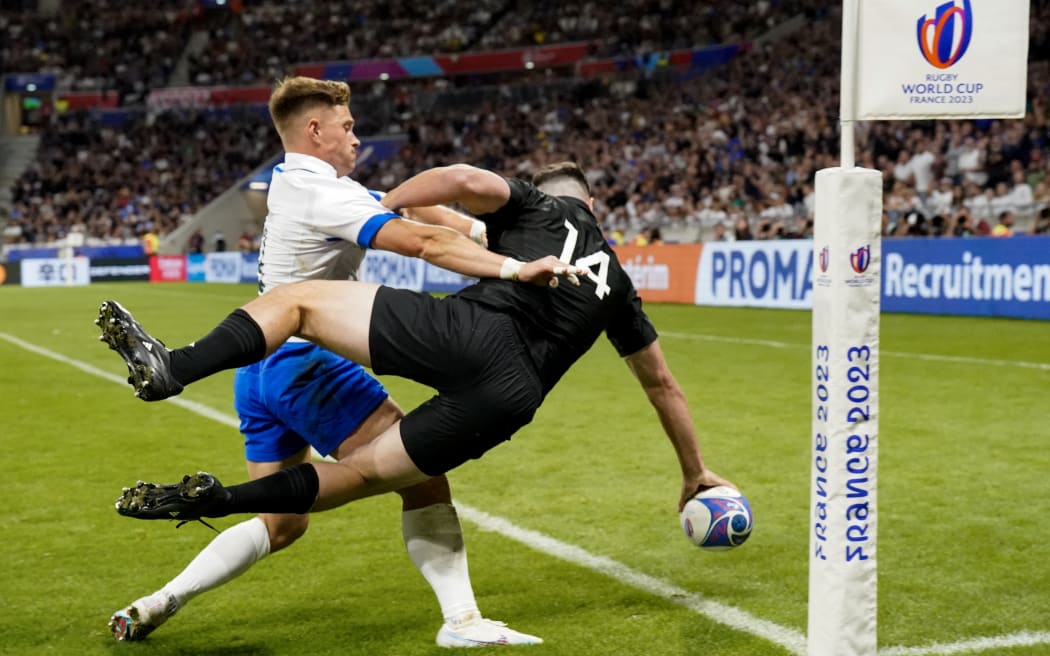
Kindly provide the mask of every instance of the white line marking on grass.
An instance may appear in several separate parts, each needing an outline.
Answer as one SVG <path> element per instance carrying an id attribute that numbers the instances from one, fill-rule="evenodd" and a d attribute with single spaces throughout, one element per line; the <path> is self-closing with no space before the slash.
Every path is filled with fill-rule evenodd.
<path id="1" fill-rule="evenodd" d="M 127 387 L 126 377 L 122 377 L 100 369 L 88 364 L 35 345 L 5 333 L 0 333 L 0 338 L 29 351 L 71 366 L 84 372 L 110 381 Z M 239 430 L 239 423 L 237 419 L 203 404 L 177 397 L 166 399 L 166 401 L 195 413 Z"/>
<path id="2" fill-rule="evenodd" d="M 946 656 L 970 652 L 1017 647 L 1023 647 L 1050 644 L 1050 632 L 1033 632 L 1023 631 L 1015 634 L 986 638 L 975 638 L 947 644 L 943 643 L 936 643 L 922 647 L 895 647 L 879 650 L 880 656 Z"/>
<path id="3" fill-rule="evenodd" d="M 1026 368 L 1050 371 L 1050 363 L 995 359 L 922 353 L 904 352 L 888 350 L 881 350 L 879 354 L 895 357 L 903 357 L 912 359 L 970 364 Z M 761 346 L 786 349 L 809 349 L 808 345 L 771 340 L 764 340 L 694 333 L 668 332 L 661 332 L 660 335 L 675 338 Z"/>
<path id="4" fill-rule="evenodd" d="M 516 526 L 507 520 L 464 505 L 457 501 L 456 505 L 460 513 L 467 519 L 485 530 L 491 531 L 524 544 L 544 554 L 558 558 L 602 574 L 617 581 L 681 605 L 715 622 L 728 626 L 741 632 L 760 637 L 783 647 L 792 653 L 801 655 L 806 653 L 806 638 L 801 632 L 755 617 L 740 609 L 707 599 L 701 595 L 678 587 L 662 580 L 642 573 L 609 558 L 592 554 L 582 548 L 559 541 L 544 534 Z"/>
<path id="5" fill-rule="evenodd" d="M 457 507 L 464 517 L 484 530 L 492 531 L 546 554 L 597 572 L 620 582 L 683 606 L 713 621 L 769 641 L 799 656 L 806 654 L 806 638 L 801 632 L 754 616 L 740 609 L 711 600 L 662 580 L 642 573 L 607 557 L 595 555 L 579 547 L 559 541 L 542 533 L 519 527 L 505 519 L 457 502 Z M 892 647 L 879 650 L 880 656 L 942 656 L 1014 647 L 1023 647 L 1050 644 L 1050 632 L 1035 632 L 1023 631 L 1015 634 L 982 638 L 973 638 L 951 643 L 937 643 L 921 647 Z M 25 341 L 9 334 L 0 332 L 0 338 L 25 350 L 73 367 L 85 373 L 122 385 L 127 384 L 125 379 L 88 364 Z M 236 418 L 202 404 L 175 397 L 166 401 L 196 414 L 234 428 L 240 428 Z"/>
<path id="6" fill-rule="evenodd" d="M 764 340 L 696 333 L 690 333 L 659 331 L 660 337 L 664 336 L 683 339 L 694 339 L 704 341 L 709 341 L 738 344 L 766 346 L 774 348 L 802 348 L 803 345 L 771 340 Z"/>

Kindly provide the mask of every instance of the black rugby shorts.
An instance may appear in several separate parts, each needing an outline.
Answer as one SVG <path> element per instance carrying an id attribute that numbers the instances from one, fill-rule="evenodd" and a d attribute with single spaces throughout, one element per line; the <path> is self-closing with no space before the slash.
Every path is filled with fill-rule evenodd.
<path id="1" fill-rule="evenodd" d="M 487 450 L 507 439 L 531 420 L 543 397 L 542 386 L 511 318 L 473 302 L 455 297 L 438 298 L 410 291 L 381 287 L 376 294 L 370 326 L 369 346 L 373 369 L 378 374 L 395 374 L 435 388 L 438 394 L 406 415 L 401 422 L 402 440 L 411 459 L 421 471 L 431 476 L 442 474 L 470 459 L 478 458 Z"/>

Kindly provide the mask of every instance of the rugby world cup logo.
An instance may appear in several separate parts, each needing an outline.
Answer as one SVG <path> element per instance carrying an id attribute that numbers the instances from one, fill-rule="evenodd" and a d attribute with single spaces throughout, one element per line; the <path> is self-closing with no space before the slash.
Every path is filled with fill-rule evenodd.
<path id="1" fill-rule="evenodd" d="M 867 269 L 871 261 L 870 244 L 857 249 L 850 254 L 850 261 L 852 269 L 858 274 L 863 274 Z"/>
<path id="2" fill-rule="evenodd" d="M 819 257 L 818 261 L 820 270 L 822 273 L 826 273 L 830 262 L 829 247 L 824 246 L 819 253 Z"/>
<path id="3" fill-rule="evenodd" d="M 917 38 L 920 51 L 928 63 L 939 69 L 946 69 L 954 65 L 963 57 L 970 43 L 973 29 L 973 20 L 970 0 L 962 0 L 962 6 L 957 6 L 957 0 L 953 0 L 937 6 L 935 15 L 929 19 L 925 13 L 917 20 Z"/>

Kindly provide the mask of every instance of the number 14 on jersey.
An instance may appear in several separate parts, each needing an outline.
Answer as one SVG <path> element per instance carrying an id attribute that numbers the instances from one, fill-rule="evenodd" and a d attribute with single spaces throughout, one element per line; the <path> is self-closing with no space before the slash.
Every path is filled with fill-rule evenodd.
<path id="1" fill-rule="evenodd" d="M 587 269 L 592 273 L 587 278 L 596 284 L 595 292 L 599 299 L 602 299 L 610 293 L 611 289 L 607 283 L 610 256 L 605 252 L 600 250 L 588 255 L 578 258 L 575 262 L 571 261 L 578 239 L 578 231 L 567 219 L 564 224 L 568 232 L 559 260 L 570 263 L 578 267 Z M 596 264 L 599 270 L 593 270 Z"/>

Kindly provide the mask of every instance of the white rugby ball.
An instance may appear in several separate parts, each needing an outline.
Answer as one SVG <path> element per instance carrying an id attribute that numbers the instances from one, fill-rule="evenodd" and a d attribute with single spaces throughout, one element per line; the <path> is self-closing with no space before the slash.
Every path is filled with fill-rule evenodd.
<path id="1" fill-rule="evenodd" d="M 711 551 L 723 551 L 738 547 L 746 541 L 752 531 L 753 517 L 749 503 L 742 493 L 728 486 L 717 486 L 700 492 L 688 501 L 680 514 L 682 527 L 688 539 L 698 547 Z"/>

